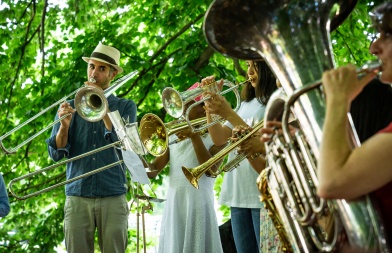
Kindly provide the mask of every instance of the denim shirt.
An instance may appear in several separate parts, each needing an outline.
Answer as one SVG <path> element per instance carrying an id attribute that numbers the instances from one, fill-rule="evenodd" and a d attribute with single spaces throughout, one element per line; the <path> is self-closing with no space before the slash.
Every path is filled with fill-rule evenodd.
<path id="1" fill-rule="evenodd" d="M 5 184 L 4 180 L 1 174 L 0 175 L 0 217 L 3 217 L 7 215 L 10 211 L 9 200 Z"/>
<path id="2" fill-rule="evenodd" d="M 61 123 L 57 123 L 52 130 L 51 137 L 46 140 L 50 157 L 56 162 L 64 158 L 71 158 L 110 144 L 118 140 L 115 130 L 109 131 L 105 128 L 103 120 L 96 122 L 89 122 L 80 117 L 76 111 L 71 119 L 68 135 L 68 142 L 65 148 L 56 148 L 56 136 Z M 125 164 L 114 166 L 95 174 L 72 182 L 66 185 L 66 196 L 99 197 L 116 196 L 126 193 L 127 185 Z M 118 161 L 118 159 L 122 159 L 121 151 L 112 147 L 69 163 L 67 163 L 66 174 L 67 180 Z M 132 100 L 128 100 L 115 97 L 114 95 L 109 95 L 108 100 L 109 109 L 111 112 L 118 110 L 121 116 L 131 123 L 136 121 L 136 105 Z M 69 104 L 75 108 L 73 99 Z M 57 113 L 55 119 L 59 119 Z"/>

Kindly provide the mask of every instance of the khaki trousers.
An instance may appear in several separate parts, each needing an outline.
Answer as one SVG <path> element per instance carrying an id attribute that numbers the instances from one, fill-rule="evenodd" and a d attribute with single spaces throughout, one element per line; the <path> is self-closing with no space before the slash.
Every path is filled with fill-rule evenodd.
<path id="1" fill-rule="evenodd" d="M 72 196 L 67 196 L 64 209 L 65 215 L 64 222 L 65 244 L 68 253 L 94 253 L 94 239 L 95 231 L 97 228 L 99 246 L 102 253 L 124 253 L 126 249 L 128 236 L 127 232 L 128 228 L 128 219 L 129 209 L 125 195 L 101 198 L 88 198 Z"/>

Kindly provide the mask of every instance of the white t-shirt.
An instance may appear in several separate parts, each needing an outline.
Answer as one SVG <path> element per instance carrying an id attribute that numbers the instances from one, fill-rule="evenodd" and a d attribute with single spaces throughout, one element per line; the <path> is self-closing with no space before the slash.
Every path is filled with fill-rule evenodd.
<path id="1" fill-rule="evenodd" d="M 256 182 L 257 178 L 259 174 L 255 171 L 246 158 L 239 164 L 239 166 L 230 172 L 225 173 L 222 186 L 219 200 L 219 204 L 227 205 L 231 207 L 252 208 L 260 208 L 262 204 L 261 203 L 259 197 L 260 194 Z M 242 102 L 237 112 L 238 115 L 251 127 L 261 121 L 264 117 L 265 107 L 255 98 L 249 102 Z M 236 156 L 235 151 L 229 152 L 228 161 L 232 160 Z M 225 125 L 232 129 L 233 127 L 229 122 L 225 122 Z"/>

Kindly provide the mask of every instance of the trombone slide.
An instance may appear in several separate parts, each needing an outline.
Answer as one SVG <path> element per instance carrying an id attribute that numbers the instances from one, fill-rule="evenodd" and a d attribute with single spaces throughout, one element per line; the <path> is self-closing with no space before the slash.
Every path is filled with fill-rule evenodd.
<path id="1" fill-rule="evenodd" d="M 31 118 L 27 120 L 10 131 L 6 133 L 0 137 L 0 146 L 3 152 L 8 155 L 13 154 L 21 147 L 28 143 L 40 135 L 47 130 L 51 128 L 58 123 L 63 119 L 69 116 L 69 114 L 63 116 L 50 124 L 38 132 L 34 134 L 15 147 L 8 148 L 7 149 L 3 143 L 3 140 L 12 134 L 36 119 L 51 109 L 66 101 L 71 96 L 75 95 L 75 106 L 78 113 L 81 117 L 88 121 L 95 122 L 101 120 L 106 113 L 107 109 L 107 102 L 106 98 L 113 93 L 124 84 L 138 73 L 138 71 L 134 71 L 116 80 L 109 88 L 102 92 L 100 89 L 90 86 L 86 86 L 79 88 L 50 106 L 40 112 Z M 92 100 L 93 99 L 99 99 L 95 101 L 97 102 L 90 101 L 90 96 Z M 104 106 L 97 106 L 104 103 Z M 76 99 L 78 99 L 79 103 L 76 103 Z M 98 112 L 97 107 L 101 108 Z"/>
<path id="2" fill-rule="evenodd" d="M 47 192 L 51 190 L 80 179 L 97 173 L 117 165 L 123 163 L 123 160 L 121 160 L 97 169 L 81 175 L 65 181 L 51 186 L 33 193 L 28 194 L 20 196 L 15 193 L 12 188 L 15 183 L 24 179 L 29 178 L 47 171 L 58 167 L 73 161 L 83 158 L 87 156 L 118 145 L 121 144 L 121 141 L 118 141 L 102 147 L 69 159 L 63 161 L 47 167 L 11 180 L 9 183 L 8 188 L 12 196 L 19 200 L 24 200 L 37 195 Z"/>

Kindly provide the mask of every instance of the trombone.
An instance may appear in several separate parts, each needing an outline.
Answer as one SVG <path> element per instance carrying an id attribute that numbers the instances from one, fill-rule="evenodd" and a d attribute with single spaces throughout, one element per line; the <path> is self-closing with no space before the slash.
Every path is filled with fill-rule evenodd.
<path id="1" fill-rule="evenodd" d="M 221 160 L 228 154 L 243 143 L 245 141 L 251 137 L 259 131 L 264 125 L 264 120 L 262 120 L 254 126 L 252 130 L 236 142 L 230 144 L 208 160 L 204 163 L 194 168 L 187 168 L 184 166 L 182 166 L 182 170 L 185 176 L 188 180 L 194 187 L 198 189 L 198 181 L 201 176 L 206 172 L 206 176 L 215 177 L 224 172 L 228 172 L 232 170 L 243 160 L 248 156 L 245 154 L 239 154 L 236 158 L 225 165 L 220 169 L 215 172 L 211 169 L 215 164 Z"/>
<path id="2" fill-rule="evenodd" d="M 209 97 L 205 97 L 189 106 L 185 113 L 185 105 L 192 100 L 197 97 L 208 91 L 216 93 L 220 95 L 224 95 L 231 91 L 233 91 L 236 97 L 236 106 L 233 110 L 238 110 L 241 100 L 239 92 L 239 88 L 244 84 L 248 82 L 252 82 L 252 78 L 250 78 L 245 81 L 238 84 L 234 84 L 228 80 L 224 80 L 223 85 L 229 88 L 220 92 L 216 81 L 200 87 L 200 86 L 192 90 L 188 90 L 183 92 L 179 92 L 174 89 L 170 87 L 166 87 L 162 92 L 162 99 L 163 105 L 168 114 L 175 118 L 179 118 L 184 115 L 185 120 L 190 128 L 192 132 L 198 132 L 202 131 L 215 124 L 220 120 L 218 116 L 214 116 L 214 121 L 208 124 L 201 125 L 199 128 L 194 128 L 191 121 L 189 119 L 189 113 L 192 108 L 211 98 Z"/>
<path id="3" fill-rule="evenodd" d="M 63 165 L 96 153 L 112 147 L 124 149 L 131 149 L 140 156 L 146 154 L 143 150 L 147 150 L 151 155 L 158 156 L 162 155 L 166 150 L 168 146 L 168 139 L 167 137 L 188 128 L 187 123 L 178 121 L 164 124 L 159 117 L 153 114 L 149 113 L 144 116 L 141 121 L 141 125 L 138 133 L 135 123 L 126 123 L 125 125 L 117 122 L 120 117 L 116 112 L 111 112 L 109 115 L 113 123 L 116 127 L 117 134 L 120 140 L 102 147 L 63 161 L 47 167 L 14 179 L 10 181 L 8 187 L 11 195 L 19 200 L 24 200 L 29 198 L 49 191 L 85 177 L 98 173 L 102 171 L 120 164 L 124 162 L 124 159 L 83 174 L 65 181 L 48 187 L 38 191 L 21 196 L 15 193 L 13 187 L 16 182 L 23 180 L 56 168 Z M 206 122 L 206 118 L 193 120 L 194 125 L 202 124 Z"/>
<path id="4" fill-rule="evenodd" d="M 120 160 L 111 164 L 102 167 L 65 181 L 48 187 L 38 191 L 26 195 L 20 196 L 15 193 L 12 188 L 15 183 L 22 180 L 36 175 L 44 172 L 58 167 L 67 163 L 83 158 L 87 156 L 121 144 L 121 141 L 118 141 L 102 147 L 69 159 L 63 161 L 47 167 L 43 169 L 27 174 L 17 178 L 12 179 L 9 183 L 8 188 L 12 196 L 19 200 L 24 200 L 34 196 L 47 192 L 51 190 L 67 184 L 80 179 L 97 173 L 107 169 L 123 163 L 123 160 Z"/>
<path id="5" fill-rule="evenodd" d="M 36 196 L 72 182 L 89 176 L 98 173 L 114 166 L 119 165 L 125 161 L 118 158 L 118 161 L 112 163 L 70 179 L 35 192 L 21 196 L 17 195 L 12 188 L 15 183 L 24 179 L 32 177 L 63 165 L 85 157 L 107 149 L 112 147 L 124 150 L 131 150 L 135 152 L 139 157 L 145 153 L 143 147 L 139 147 L 138 136 L 137 130 L 135 130 L 137 123 L 133 123 L 123 122 L 120 115 L 118 111 L 114 111 L 109 113 L 108 114 L 112 122 L 119 140 L 113 143 L 107 145 L 63 161 L 47 167 L 14 179 L 10 181 L 8 187 L 10 192 L 12 196 L 19 200 L 24 200 L 31 197 Z"/>
<path id="6" fill-rule="evenodd" d="M 91 122 L 95 122 L 101 120 L 106 113 L 108 106 L 107 99 L 105 99 L 138 73 L 138 71 L 134 71 L 116 80 L 108 89 L 103 91 L 95 87 L 89 86 L 84 86 L 76 90 L 45 109 L 0 137 L 0 145 L 3 152 L 8 155 L 10 154 L 14 154 L 18 149 L 37 137 L 50 128 L 71 114 L 66 114 L 31 136 L 15 147 L 6 148 L 3 142 L 3 140 L 26 125 L 33 121 L 51 109 L 66 101 L 67 99 L 75 94 L 75 107 L 79 115 L 84 119 Z"/>

